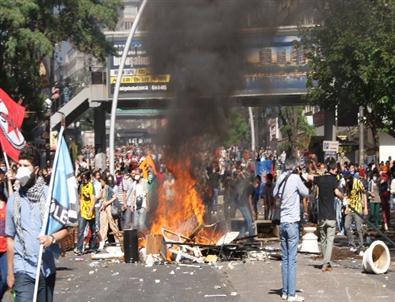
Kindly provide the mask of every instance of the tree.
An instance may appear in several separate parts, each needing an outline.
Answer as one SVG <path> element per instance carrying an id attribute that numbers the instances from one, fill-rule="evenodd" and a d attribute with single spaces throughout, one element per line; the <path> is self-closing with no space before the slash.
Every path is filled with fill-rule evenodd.
<path id="1" fill-rule="evenodd" d="M 69 41 L 77 50 L 92 54 L 103 62 L 107 54 L 112 51 L 112 47 L 106 40 L 102 31 L 104 27 L 114 28 L 118 19 L 117 9 L 121 0 L 104 0 L 100 1 L 88 0 L 67 0 L 50 1 L 28 0 L 1 0 L 0 5 L 0 79 L 1 87 L 17 99 L 24 98 L 24 103 L 30 110 L 41 111 L 41 102 L 43 98 L 41 94 L 43 83 L 39 71 L 45 58 L 52 58 L 54 51 L 54 47 L 58 42 Z"/>
<path id="2" fill-rule="evenodd" d="M 297 158 L 297 150 L 303 150 L 308 148 L 311 138 L 314 134 L 314 127 L 308 124 L 306 118 L 303 113 L 303 107 L 297 106 L 281 107 L 279 110 L 279 117 L 282 124 L 280 130 L 286 138 L 285 142 L 282 143 L 281 148 L 285 150 L 290 157 Z"/>
<path id="3" fill-rule="evenodd" d="M 234 111 L 230 112 L 229 116 L 228 125 L 229 126 L 226 140 L 225 141 L 226 146 L 236 145 L 243 146 L 250 146 L 250 128 L 248 120 L 248 115 L 246 110 L 239 110 L 238 112 Z"/>
<path id="4" fill-rule="evenodd" d="M 304 44 L 311 69 L 308 79 L 308 99 L 324 108 L 333 108 L 340 103 L 342 108 L 362 106 L 365 110 L 365 123 L 373 132 L 377 149 L 377 131 L 383 129 L 394 135 L 395 131 L 395 58 L 394 54 L 395 44 L 394 20 L 395 0 L 319 0 L 315 2 L 321 24 L 309 29 L 302 28 L 301 32 L 304 38 Z"/>

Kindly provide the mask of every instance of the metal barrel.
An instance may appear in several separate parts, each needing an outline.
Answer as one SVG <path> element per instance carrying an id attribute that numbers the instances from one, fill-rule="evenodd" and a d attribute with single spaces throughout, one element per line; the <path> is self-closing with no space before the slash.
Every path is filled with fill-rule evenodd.
<path id="1" fill-rule="evenodd" d="M 139 260 L 138 243 L 138 231 L 135 229 L 125 229 L 123 233 L 124 239 L 124 259 L 125 263 L 136 262 Z"/>

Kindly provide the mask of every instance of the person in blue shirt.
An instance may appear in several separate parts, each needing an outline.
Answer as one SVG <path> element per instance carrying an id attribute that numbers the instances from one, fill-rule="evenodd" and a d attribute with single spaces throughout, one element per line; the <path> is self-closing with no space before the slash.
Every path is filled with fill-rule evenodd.
<path id="1" fill-rule="evenodd" d="M 42 301 L 49 302 L 53 301 L 53 296 L 56 277 L 56 270 L 54 257 L 55 243 L 65 237 L 68 233 L 66 228 L 49 235 L 44 235 L 40 236 L 45 210 L 46 198 L 48 189 L 43 178 L 38 176 L 39 168 L 39 154 L 35 148 L 27 145 L 21 152 L 19 158 L 19 166 L 16 176 L 16 186 L 15 191 L 10 196 L 7 203 L 6 222 L 5 233 L 7 237 L 7 285 L 15 290 L 15 302 L 29 302 L 33 301 L 35 280 L 40 246 L 41 243 L 44 248 L 37 300 Z"/>

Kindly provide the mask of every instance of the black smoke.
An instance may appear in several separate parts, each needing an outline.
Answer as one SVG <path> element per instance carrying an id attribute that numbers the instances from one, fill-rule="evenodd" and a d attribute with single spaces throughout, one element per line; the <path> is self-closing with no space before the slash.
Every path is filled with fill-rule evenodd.
<path id="1" fill-rule="evenodd" d="M 149 38 L 146 42 L 152 61 L 153 74 L 171 73 L 171 85 L 170 89 L 174 95 L 171 101 L 167 127 L 162 135 L 166 144 L 174 151 L 186 143 L 204 137 L 209 137 L 214 140 L 224 138 L 229 127 L 227 117 L 232 103 L 230 99 L 234 92 L 243 88 L 244 81 L 243 74 L 247 68 L 244 54 L 246 39 L 245 28 L 266 28 L 266 36 L 275 31 L 275 27 L 288 19 L 295 7 L 301 8 L 299 0 L 177 0 L 150 0 L 144 14 L 143 27 L 149 34 Z"/>
<path id="2" fill-rule="evenodd" d="M 243 80 L 242 76 L 244 68 L 243 53 L 243 41 L 240 29 L 245 21 L 254 1 L 226 0 L 219 1 L 211 0 L 181 0 L 177 1 L 164 0 L 154 1 L 148 6 L 144 24 L 151 36 L 148 42 L 148 49 L 152 58 L 153 72 L 158 73 L 171 73 L 171 90 L 174 94 L 174 98 L 171 102 L 168 119 L 168 125 L 165 136 L 165 142 L 170 146 L 172 150 L 176 150 L 186 142 L 202 137 L 220 138 L 224 136 L 228 127 L 227 121 L 228 109 L 230 105 L 229 98 L 235 90 L 241 89 Z"/>

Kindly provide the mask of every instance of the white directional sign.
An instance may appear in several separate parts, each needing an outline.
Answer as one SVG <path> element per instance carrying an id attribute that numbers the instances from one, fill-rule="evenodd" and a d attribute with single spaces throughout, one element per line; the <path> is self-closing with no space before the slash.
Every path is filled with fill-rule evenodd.
<path id="1" fill-rule="evenodd" d="M 326 152 L 335 152 L 337 153 L 339 149 L 339 142 L 337 141 L 323 141 L 323 151 Z"/>

